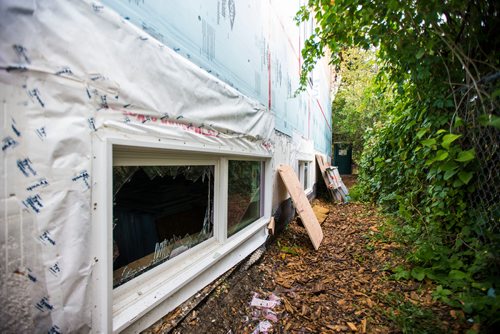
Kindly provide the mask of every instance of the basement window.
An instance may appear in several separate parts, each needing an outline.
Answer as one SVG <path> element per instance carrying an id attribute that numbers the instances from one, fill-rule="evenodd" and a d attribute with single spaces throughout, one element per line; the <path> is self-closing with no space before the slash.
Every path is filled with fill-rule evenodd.
<path id="1" fill-rule="evenodd" d="M 189 165 L 189 160 L 187 165 L 141 165 L 113 165 L 113 288 L 117 287 L 212 237 L 214 233 L 214 165 Z"/>
<path id="2" fill-rule="evenodd" d="M 271 197 L 271 155 L 260 151 L 235 152 L 231 149 L 191 142 L 180 143 L 174 140 L 162 140 L 155 138 L 131 139 L 128 135 L 104 132 L 92 138 L 94 157 L 92 167 L 94 187 L 92 193 L 92 247 L 88 249 L 95 260 L 92 275 L 93 299 L 92 318 L 93 328 L 102 328 L 106 332 L 119 332 L 127 328 L 134 332 L 159 314 L 155 309 L 172 309 L 196 290 L 202 289 L 208 279 L 215 279 L 219 273 L 229 269 L 263 243 L 267 239 L 266 227 L 271 216 Z"/>
<path id="3" fill-rule="evenodd" d="M 263 214 L 262 204 L 263 204 L 262 198 L 263 172 L 263 162 L 257 161 L 229 160 L 228 165 L 228 192 L 227 215 L 227 232 L 228 238 L 260 218 Z"/>
<path id="4" fill-rule="evenodd" d="M 305 191 L 309 190 L 311 187 L 311 178 L 310 173 L 311 175 L 311 170 L 310 165 L 311 167 L 311 162 L 309 161 L 299 161 L 299 179 Z"/>

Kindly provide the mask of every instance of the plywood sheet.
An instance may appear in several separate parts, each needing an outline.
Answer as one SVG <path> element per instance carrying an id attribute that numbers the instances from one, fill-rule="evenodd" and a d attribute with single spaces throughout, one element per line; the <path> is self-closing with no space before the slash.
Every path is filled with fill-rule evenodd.
<path id="1" fill-rule="evenodd" d="M 278 171 L 291 197 L 297 212 L 299 215 L 306 230 L 316 251 L 319 247 L 323 238 L 323 234 L 322 229 L 316 217 L 306 196 L 303 188 L 296 174 L 290 165 L 280 165 Z"/>
<path id="2" fill-rule="evenodd" d="M 271 217 L 270 222 L 268 224 L 268 230 L 270 231 L 271 235 L 274 235 L 275 233 L 275 221 L 274 217 Z"/>

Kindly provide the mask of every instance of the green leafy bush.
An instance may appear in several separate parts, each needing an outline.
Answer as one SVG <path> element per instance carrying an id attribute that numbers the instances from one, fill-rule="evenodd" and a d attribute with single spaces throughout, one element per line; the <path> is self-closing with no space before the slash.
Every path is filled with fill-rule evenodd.
<path id="1" fill-rule="evenodd" d="M 401 279 L 432 280 L 438 284 L 434 297 L 464 310 L 473 321 L 481 323 L 482 331 L 488 332 L 499 326 L 500 298 L 496 295 L 500 285 L 500 208 L 498 190 L 500 179 L 498 147 L 500 136 L 498 128 L 500 85 L 500 36 L 494 28 L 500 26 L 500 3 L 493 1 L 395 1 L 343 0 L 329 1 L 311 0 L 297 15 L 298 21 L 306 21 L 313 15 L 318 26 L 312 37 L 305 41 L 302 83 L 306 82 L 308 73 L 327 48 L 332 52 L 332 64 L 340 65 L 343 52 L 354 47 L 377 51 L 379 73 L 369 92 L 376 101 L 371 112 L 383 116 L 365 132 L 363 153 L 360 160 L 359 198 L 378 203 L 397 223 L 391 226 L 395 239 L 406 246 L 412 268 L 395 268 L 395 277 Z M 484 196 L 490 196 L 488 201 L 480 202 Z"/>
<path id="2" fill-rule="evenodd" d="M 477 167 L 474 163 L 474 150 L 460 146 L 460 136 L 439 127 L 442 116 L 411 110 L 412 105 L 405 105 L 400 115 L 381 128 L 374 129 L 367 134 L 367 142 L 360 166 L 359 186 L 365 199 L 377 202 L 389 213 L 393 214 L 400 222 L 393 229 L 399 241 L 409 246 L 408 257 L 416 267 L 408 271 L 396 271 L 396 278 L 431 279 L 448 288 L 436 294 L 437 298 L 478 316 L 487 321 L 494 321 L 500 305 L 498 298 L 487 294 L 498 287 L 498 231 L 486 234 L 480 228 L 481 222 L 467 204 L 467 193 L 475 191 L 471 181 Z M 398 99 L 397 104 L 405 103 Z"/>

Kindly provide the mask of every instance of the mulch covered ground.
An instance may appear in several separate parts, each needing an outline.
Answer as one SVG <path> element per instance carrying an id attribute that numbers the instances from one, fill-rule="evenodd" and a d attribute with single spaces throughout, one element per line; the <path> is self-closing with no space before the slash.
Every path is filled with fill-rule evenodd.
<path id="1" fill-rule="evenodd" d="M 429 283 L 392 280 L 390 269 L 402 261 L 398 255 L 398 245 L 385 239 L 380 231 L 381 218 L 373 207 L 364 204 L 352 203 L 341 205 L 315 200 L 313 204 L 331 209 L 323 225 L 324 238 L 318 251 L 314 250 L 304 228 L 296 221 L 292 222 L 282 234 L 269 242 L 263 256 L 247 270 L 243 264 L 221 279 L 213 290 L 207 289 L 206 297 L 192 310 L 188 303 L 182 306 L 149 329 L 148 333 L 256 333 L 268 331 L 268 333 L 327 333 L 348 332 L 371 333 L 397 333 L 403 331 L 410 333 L 462 332 L 460 314 L 433 301 L 431 294 L 433 288 Z M 254 296 L 254 305 L 267 300 L 265 307 L 250 306 Z M 180 314 L 186 315 L 176 326 Z"/>

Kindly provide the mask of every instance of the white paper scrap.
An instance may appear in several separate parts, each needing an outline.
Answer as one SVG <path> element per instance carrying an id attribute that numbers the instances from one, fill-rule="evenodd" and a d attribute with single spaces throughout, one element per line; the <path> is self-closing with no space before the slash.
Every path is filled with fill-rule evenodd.
<path id="1" fill-rule="evenodd" d="M 279 305 L 279 301 L 275 300 L 264 300 L 259 298 L 253 297 L 252 301 L 251 302 L 251 306 L 257 307 L 270 308 L 272 309 L 273 308 L 278 305 Z"/>

